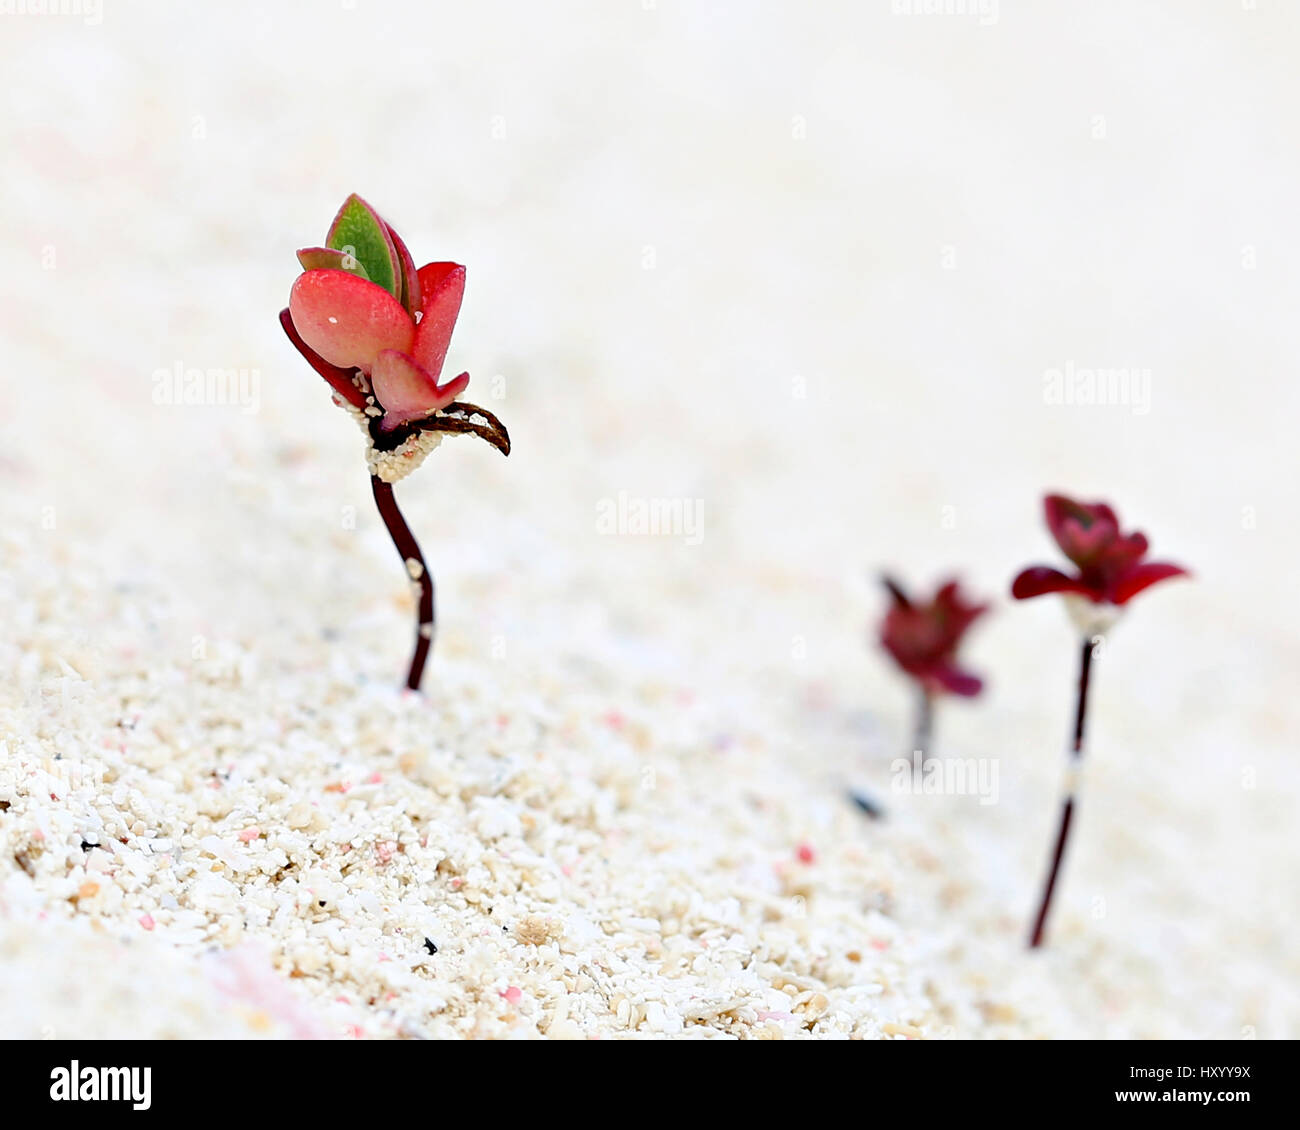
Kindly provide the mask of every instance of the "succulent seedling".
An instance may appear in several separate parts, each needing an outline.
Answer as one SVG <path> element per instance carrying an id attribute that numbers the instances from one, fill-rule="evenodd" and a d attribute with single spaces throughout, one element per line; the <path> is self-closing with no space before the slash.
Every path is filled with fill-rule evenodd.
<path id="1" fill-rule="evenodd" d="M 418 588 L 416 639 L 405 685 L 418 691 L 435 632 L 434 584 L 423 555 L 396 502 L 392 486 L 418 467 L 447 433 L 478 435 L 508 456 L 511 442 L 505 427 L 491 412 L 457 399 L 469 383 L 468 372 L 440 384 L 442 370 L 464 293 L 465 267 L 451 262 L 429 263 L 417 270 L 402 237 L 355 193 L 342 204 L 322 246 L 297 251 L 303 271 L 293 284 L 288 307 L 279 314 L 282 327 L 298 351 L 332 388 L 334 402 L 351 414 L 362 430 L 375 503 L 412 581 Z"/>
<path id="2" fill-rule="evenodd" d="M 979 694 L 983 686 L 982 679 L 959 666 L 957 652 L 963 637 L 974 621 L 987 611 L 988 605 L 971 603 L 963 595 L 957 581 L 951 580 L 943 584 L 929 601 L 920 601 L 908 596 L 899 583 L 887 575 L 881 579 L 890 596 L 890 606 L 879 628 L 879 641 L 898 666 L 914 683 L 917 693 L 917 709 L 912 749 L 926 755 L 932 738 L 934 705 L 936 698 L 944 694 L 972 697 Z"/>
<path id="3" fill-rule="evenodd" d="M 1025 569 L 1013 580 L 1012 597 L 1022 600 L 1048 594 L 1062 594 L 1073 622 L 1082 638 L 1074 728 L 1068 756 L 1068 769 L 1059 825 L 1039 906 L 1031 929 L 1029 946 L 1036 949 L 1043 944 L 1047 919 L 1057 883 L 1080 790 L 1089 684 L 1095 654 L 1105 635 L 1134 596 L 1160 581 L 1188 574 L 1186 569 L 1176 564 L 1145 561 L 1149 541 L 1141 532 L 1122 534 L 1116 512 L 1106 503 L 1082 503 L 1057 493 L 1044 498 L 1046 524 L 1063 553 L 1078 569 L 1071 575 L 1049 566 L 1035 566 Z"/>

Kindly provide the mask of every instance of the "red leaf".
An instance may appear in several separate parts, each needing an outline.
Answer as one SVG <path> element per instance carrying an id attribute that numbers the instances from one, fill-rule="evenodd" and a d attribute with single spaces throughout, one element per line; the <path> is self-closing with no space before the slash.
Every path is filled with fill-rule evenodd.
<path id="1" fill-rule="evenodd" d="M 440 376 L 462 301 L 465 283 L 465 267 L 454 263 L 431 263 L 419 269 L 418 277 L 422 292 L 422 316 L 415 333 L 414 345 L 410 351 L 419 365 L 435 378 Z"/>
<path id="2" fill-rule="evenodd" d="M 363 409 L 366 405 L 366 398 L 352 381 L 352 371 L 329 364 L 304 342 L 294 326 L 289 309 L 285 308 L 280 314 L 280 321 L 286 334 L 299 352 L 318 373 L 329 383 L 336 393 L 357 407 Z"/>
<path id="3" fill-rule="evenodd" d="M 421 286 L 417 270 L 410 252 L 404 242 L 395 230 L 385 223 L 386 228 L 396 250 L 401 280 L 401 300 L 406 309 L 412 316 L 422 309 L 421 298 Z"/>
<path id="4" fill-rule="evenodd" d="M 1053 568 L 1042 566 L 1035 566 L 1024 570 L 1014 579 L 1011 591 L 1013 598 L 1022 600 L 1053 593 L 1076 593 L 1096 600 L 1100 597 L 1080 579 L 1070 577 Z"/>
<path id="5" fill-rule="evenodd" d="M 1187 570 L 1179 566 L 1169 563 L 1150 562 L 1138 565 L 1123 575 L 1115 585 L 1112 597 L 1115 604 L 1122 605 L 1145 589 L 1163 580 L 1185 575 L 1189 575 Z"/>
<path id="6" fill-rule="evenodd" d="M 930 669 L 927 673 L 928 678 L 937 682 L 948 692 L 965 697 L 977 696 L 983 688 L 983 681 L 978 677 L 951 665 L 941 664 Z"/>

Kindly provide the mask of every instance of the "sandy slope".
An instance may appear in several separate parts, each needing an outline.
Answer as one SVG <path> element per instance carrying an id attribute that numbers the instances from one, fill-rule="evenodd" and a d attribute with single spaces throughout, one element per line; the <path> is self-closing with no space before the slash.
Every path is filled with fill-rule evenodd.
<path id="1" fill-rule="evenodd" d="M 1297 891 L 1294 502 L 1296 159 L 1277 139 L 1296 94 L 1293 17 L 1199 5 L 1096 4 L 1068 18 L 1003 5 L 996 23 L 827 5 L 795 20 L 779 6 L 624 5 L 484 5 L 435 17 L 369 1 L 322 15 L 110 6 L 101 24 L 39 16 L 6 19 L 0 230 L 5 243 L 0 439 L 0 1030 L 7 1034 L 1009 1036 L 1300 1034 L 1295 950 L 1287 935 Z M 282 339 L 274 319 L 293 276 L 292 248 L 317 241 L 339 199 L 355 187 L 390 214 L 418 256 L 466 261 L 471 284 L 450 360 L 513 431 L 512 457 L 455 438 L 398 491 L 440 582 L 442 632 L 426 701 L 395 692 L 411 626 L 399 565 L 372 511 L 355 429 Z M 990 694 L 941 713 L 942 753 L 998 764 L 999 798 L 890 796 L 890 760 L 905 747 L 908 698 L 862 634 L 881 604 L 868 573 L 885 563 L 920 581 L 959 566 L 976 590 L 999 597 L 1018 565 L 1051 557 L 1036 498 L 1048 486 L 1106 495 L 1199 577 L 1144 597 L 1100 659 L 1087 799 L 1050 952 L 1030 958 L 1019 948 L 1055 812 L 1074 646 L 1059 607 L 1001 603 L 970 648 Z M 1109 405 L 1048 403 L 1044 383 L 1069 365 L 1144 371 L 1149 396 Z M 156 371 L 248 369 L 245 405 L 156 403 Z M 683 500 L 702 525 L 654 537 L 601 524 L 619 500 Z M 849 782 L 886 796 L 891 819 L 872 824 L 843 801 Z"/>

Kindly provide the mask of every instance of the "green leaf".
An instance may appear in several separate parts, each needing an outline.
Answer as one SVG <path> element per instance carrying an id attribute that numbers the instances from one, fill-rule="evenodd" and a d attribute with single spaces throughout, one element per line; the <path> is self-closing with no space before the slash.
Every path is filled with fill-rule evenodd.
<path id="1" fill-rule="evenodd" d="M 368 279 L 387 290 L 396 298 L 401 299 L 401 277 L 396 250 L 384 223 L 370 206 L 354 193 L 344 203 L 334 220 L 326 240 L 327 248 L 350 254 L 360 263 Z"/>

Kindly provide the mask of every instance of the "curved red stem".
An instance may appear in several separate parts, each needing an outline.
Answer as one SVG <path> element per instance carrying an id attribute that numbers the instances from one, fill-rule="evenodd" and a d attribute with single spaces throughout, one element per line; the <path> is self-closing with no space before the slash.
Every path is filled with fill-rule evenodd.
<path id="1" fill-rule="evenodd" d="M 414 578 L 420 586 L 415 646 L 410 665 L 406 685 L 413 691 L 419 691 L 424 669 L 433 640 L 435 625 L 434 584 L 418 544 L 399 509 L 390 483 L 372 475 L 371 482 L 376 505 L 409 576 L 411 572 L 409 561 L 418 563 L 418 578 Z"/>

